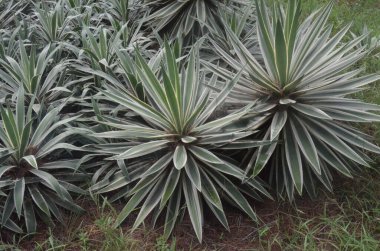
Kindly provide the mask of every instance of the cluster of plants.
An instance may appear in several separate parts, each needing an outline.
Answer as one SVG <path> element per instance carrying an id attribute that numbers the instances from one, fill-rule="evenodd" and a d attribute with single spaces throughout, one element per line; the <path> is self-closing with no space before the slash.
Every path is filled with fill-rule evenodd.
<path id="1" fill-rule="evenodd" d="M 301 21 L 301 0 L 289 0 L 287 6 L 276 3 L 270 9 L 263 0 L 252 1 L 238 0 L 66 0 L 52 1 L 0 1 L 0 227 L 19 233 L 35 233 L 40 224 L 64 223 L 64 214 L 69 211 L 84 212 L 76 202 L 78 197 L 100 194 L 112 202 L 125 204 L 115 222 L 115 226 L 121 225 L 131 213 L 136 212 L 135 229 L 147 219 L 164 226 L 164 235 L 169 236 L 178 222 L 188 215 L 197 236 L 201 242 L 204 213 L 212 213 L 227 230 L 228 224 L 224 209 L 228 205 L 238 208 L 254 220 L 258 220 L 250 202 L 275 197 L 292 200 L 305 192 L 314 197 L 320 184 L 332 191 L 332 180 L 337 173 L 350 177 L 357 175 L 363 167 L 371 164 L 369 153 L 380 154 L 380 148 L 371 142 L 371 137 L 358 129 L 356 124 L 380 121 L 380 106 L 355 99 L 352 94 L 364 90 L 368 85 L 380 79 L 378 75 L 364 75 L 359 63 L 377 46 L 365 30 L 362 35 L 350 36 L 349 25 L 334 34 L 327 20 L 333 4 L 328 4 Z"/>

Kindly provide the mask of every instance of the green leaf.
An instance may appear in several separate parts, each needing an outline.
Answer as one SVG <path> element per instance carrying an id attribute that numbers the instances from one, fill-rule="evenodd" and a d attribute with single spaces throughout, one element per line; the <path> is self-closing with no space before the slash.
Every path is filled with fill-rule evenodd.
<path id="1" fill-rule="evenodd" d="M 16 233 L 21 234 L 23 233 L 23 230 L 18 226 L 17 225 L 15 222 L 9 219 L 9 220 L 3 225 L 7 228 L 12 231 Z M 12 247 L 13 249 L 13 246 Z"/>
<path id="2" fill-rule="evenodd" d="M 176 60 L 172 50 L 169 45 L 169 44 L 166 40 L 164 44 L 165 49 L 165 53 L 167 60 L 166 59 L 170 80 L 170 81 L 173 85 L 176 95 L 178 102 L 181 102 L 182 98 L 181 93 L 180 82 Z M 179 104 L 181 108 L 181 106 L 183 105 Z"/>
<path id="3" fill-rule="evenodd" d="M 272 120 L 271 127 L 270 140 L 275 140 L 282 130 L 287 120 L 287 112 L 285 109 L 284 111 L 280 111 L 276 112 Z"/>
<path id="4" fill-rule="evenodd" d="M 40 170 L 35 169 L 31 169 L 30 172 L 37 176 L 47 183 L 50 187 L 53 190 L 63 199 L 64 196 L 63 193 L 61 186 L 56 178 L 51 174 L 47 172 Z"/>
<path id="5" fill-rule="evenodd" d="M 154 208 L 160 201 L 163 195 L 164 191 L 164 182 L 165 180 L 163 175 L 156 183 L 145 200 L 134 223 L 133 228 L 134 229 L 136 229 L 144 220 Z"/>
<path id="6" fill-rule="evenodd" d="M 178 98 L 176 92 L 175 88 L 164 71 L 163 72 L 163 81 L 165 88 L 166 97 L 168 104 L 168 108 L 170 111 L 171 117 L 173 120 L 177 131 L 180 131 L 182 127 L 182 119 L 180 103 L 179 96 Z"/>
<path id="7" fill-rule="evenodd" d="M 280 85 L 281 86 L 285 86 L 287 82 L 288 68 L 288 61 L 289 53 L 286 44 L 282 26 L 280 20 L 277 21 L 277 22 L 275 38 L 275 60 L 277 68 L 278 78 Z"/>
<path id="8" fill-rule="evenodd" d="M 192 182 L 195 187 L 196 187 L 198 191 L 202 191 L 202 187 L 200 173 L 199 168 L 195 160 L 190 156 L 185 166 L 185 170 L 188 177 Z"/>
<path id="9" fill-rule="evenodd" d="M 32 202 L 29 200 L 24 200 L 24 206 L 23 204 L 24 210 L 24 217 L 26 225 L 27 231 L 29 233 L 35 233 L 37 228 L 37 223 L 34 211 Z"/>
<path id="10" fill-rule="evenodd" d="M 182 137 L 181 140 L 183 143 L 188 144 L 193 142 L 197 140 L 197 139 L 196 137 L 188 136 L 184 136 L 186 137 Z"/>
<path id="11" fill-rule="evenodd" d="M 133 147 L 129 149 L 123 153 L 109 159 L 129 159 L 138 157 L 146 155 L 157 151 L 163 149 L 167 147 L 169 142 L 168 140 L 156 140 L 158 141 L 154 141 L 141 144 Z"/>
<path id="12" fill-rule="evenodd" d="M 288 168 L 295 186 L 300 195 L 302 194 L 303 182 L 303 175 L 302 162 L 300 152 L 297 144 L 295 141 L 294 136 L 290 127 L 291 126 L 286 126 L 284 132 L 285 154 Z"/>
<path id="13" fill-rule="evenodd" d="M 168 165 L 171 161 L 173 156 L 171 152 L 165 155 L 153 164 L 142 176 L 142 177 L 146 177 L 157 172 L 161 171 L 168 166 Z"/>
<path id="14" fill-rule="evenodd" d="M 272 32 L 274 27 L 270 27 L 269 19 L 268 15 L 268 11 L 264 3 L 264 1 L 260 0 L 256 0 L 256 6 L 258 25 L 257 24 L 258 30 L 258 39 L 262 53 L 264 56 L 265 64 L 272 73 L 276 73 L 275 62 L 275 51 L 273 41 L 274 41 Z"/>
<path id="15" fill-rule="evenodd" d="M 203 148 L 196 146 L 190 146 L 189 149 L 194 155 L 196 157 L 201 160 L 205 162 L 218 164 L 222 164 L 223 162 L 222 160 L 209 151 Z"/>
<path id="16" fill-rule="evenodd" d="M 242 70 L 228 83 L 227 84 L 222 90 L 208 105 L 206 109 L 205 108 L 197 120 L 200 122 L 204 122 L 215 110 L 219 105 L 221 105 L 230 93 L 232 89 L 238 81 L 242 73 Z"/>
<path id="17" fill-rule="evenodd" d="M 2 216 L 2 224 L 0 225 L 3 225 L 7 223 L 10 217 L 14 210 L 15 206 L 13 195 L 13 193 L 9 193 L 5 202 L 1 216 Z"/>
<path id="18" fill-rule="evenodd" d="M 222 203 L 217 190 L 210 178 L 208 176 L 206 172 L 201 168 L 200 169 L 200 175 L 202 183 L 202 194 L 205 198 L 208 201 L 212 204 L 219 210 L 223 212 L 223 210 Z"/>
<path id="19" fill-rule="evenodd" d="M 175 191 L 174 193 L 175 195 L 170 198 L 167 208 L 164 227 L 164 234 L 165 238 L 169 238 L 170 235 L 174 228 L 177 219 L 179 214 L 179 210 L 181 202 L 182 197 L 182 193 L 181 186 L 177 186 Z"/>
<path id="20" fill-rule="evenodd" d="M 328 148 L 325 144 L 318 140 L 314 140 L 315 144 L 318 150 L 318 153 L 321 158 L 322 159 L 326 161 L 329 165 L 341 173 L 350 178 L 353 178 L 349 169 L 339 158 L 335 153 Z"/>
<path id="21" fill-rule="evenodd" d="M 186 164 L 188 158 L 187 153 L 187 151 L 183 144 L 178 144 L 174 152 L 173 158 L 174 166 L 179 170 L 181 170 Z"/>
<path id="22" fill-rule="evenodd" d="M 24 127 L 25 119 L 25 112 L 24 95 L 24 91 L 22 87 L 20 87 L 17 95 L 16 114 L 18 131 L 20 135 Z"/>
<path id="23" fill-rule="evenodd" d="M 297 119 L 291 119 L 290 121 L 291 123 L 291 127 L 298 145 L 305 157 L 318 174 L 321 174 L 321 169 L 318 156 L 318 152 L 316 147 L 311 136 L 303 124 L 302 125 L 302 120 L 297 117 L 294 117 Z"/>
<path id="24" fill-rule="evenodd" d="M 25 187 L 25 180 L 23 177 L 22 179 L 18 179 L 15 183 L 14 190 L 14 201 L 16 209 L 19 219 L 20 218 L 24 199 Z"/>
<path id="25" fill-rule="evenodd" d="M 235 114 L 231 114 L 204 124 L 193 129 L 193 132 L 204 133 L 208 132 L 209 133 L 213 131 L 216 131 L 225 126 L 230 124 L 235 121 L 236 121 L 245 115 L 246 115 L 250 107 L 249 105 L 248 107 L 241 112 Z"/>
<path id="26" fill-rule="evenodd" d="M 131 197 L 128 202 L 125 206 L 121 211 L 116 220 L 115 219 L 114 227 L 118 227 L 130 214 L 146 196 L 153 186 L 155 184 L 151 184 L 151 185 L 145 187 L 140 190 Z"/>
<path id="27" fill-rule="evenodd" d="M 331 147 L 336 151 L 350 159 L 360 164 L 365 166 L 369 166 L 367 162 L 358 154 L 350 147 L 340 139 L 331 131 L 330 132 L 329 128 L 320 123 L 321 122 L 315 121 L 307 120 L 307 126 L 313 136 L 321 140 L 327 144 Z"/>
<path id="28" fill-rule="evenodd" d="M 46 201 L 36 186 L 28 186 L 28 188 L 33 200 L 39 209 L 40 209 L 48 216 L 50 216 L 49 208 Z"/>
<path id="29" fill-rule="evenodd" d="M 255 176 L 259 174 L 263 169 L 268 162 L 276 148 L 277 144 L 276 140 L 273 143 L 269 145 L 267 144 L 259 147 L 257 154 L 257 156 L 253 156 L 248 164 L 247 171 L 246 169 L 247 173 L 253 166 L 253 171 L 252 176 Z M 269 131 L 268 131 L 264 139 L 265 140 L 267 139 L 269 135 Z"/>
<path id="30" fill-rule="evenodd" d="M 136 67 L 136 70 L 145 88 L 145 89 L 159 106 L 160 107 L 165 111 L 167 107 L 169 107 L 165 93 L 159 81 L 152 70 L 145 61 L 142 57 L 139 51 L 136 55 L 138 60 L 139 66 L 140 67 Z"/>
<path id="31" fill-rule="evenodd" d="M 11 144 L 13 148 L 17 148 L 19 145 L 19 137 L 18 133 L 17 128 L 13 114 L 9 108 L 6 112 L 1 106 L 0 109 L 2 120 L 3 125 L 8 138 L 8 140 Z"/>
<path id="32" fill-rule="evenodd" d="M 245 176 L 243 172 L 239 167 L 227 162 L 225 162 L 221 164 L 215 164 L 207 163 L 207 165 L 211 167 L 213 169 L 219 172 L 227 174 L 237 178 L 241 180 L 243 180 L 243 179 Z"/>
<path id="33" fill-rule="evenodd" d="M 301 104 L 297 103 L 299 104 L 293 104 L 292 107 L 293 108 L 302 113 L 309 116 L 314 117 L 321 119 L 332 120 L 332 119 L 328 114 L 321 110 L 313 106 L 305 104 Z"/>
<path id="34" fill-rule="evenodd" d="M 198 86 L 199 78 L 198 73 L 199 75 L 199 71 L 196 67 L 197 64 L 196 61 L 199 63 L 199 58 L 196 58 L 197 53 L 194 48 L 192 48 L 187 66 L 186 73 L 186 77 L 184 86 L 182 107 L 183 113 L 184 114 L 186 118 L 188 118 L 195 102 L 196 94 L 195 96 Z"/>
<path id="35" fill-rule="evenodd" d="M 127 181 L 130 181 L 130 178 L 128 170 L 124 160 L 117 160 L 117 163 L 120 169 Z"/>
<path id="36" fill-rule="evenodd" d="M 223 191 L 238 205 L 240 209 L 246 213 L 252 220 L 257 221 L 257 219 L 256 215 L 249 204 L 245 197 L 244 197 L 236 186 L 227 178 L 219 173 L 215 172 L 209 173 L 211 172 L 208 172 L 209 174 Z"/>
<path id="37" fill-rule="evenodd" d="M 359 135 L 349 131 L 345 129 L 337 124 L 333 123 L 328 123 L 326 126 L 338 136 L 338 137 L 347 142 L 358 147 L 363 148 L 367 150 L 375 153 L 380 154 L 380 147 L 377 146 L 371 143 L 364 139 Z"/>
<path id="38" fill-rule="evenodd" d="M 227 219 L 223 210 L 217 207 L 208 200 L 205 200 L 206 203 L 217 218 L 224 227 L 229 231 L 231 231 L 230 230 Z"/>
<path id="39" fill-rule="evenodd" d="M 32 126 L 32 121 L 31 121 L 26 124 L 26 125 L 23 129 L 21 137 L 21 140 L 18 153 L 20 157 L 21 156 L 24 156 L 26 147 L 27 147 L 30 137 L 31 130 Z"/>
<path id="40" fill-rule="evenodd" d="M 21 158 L 23 159 L 31 166 L 36 169 L 38 169 L 38 164 L 36 159 L 34 155 L 27 155 L 29 156 L 25 156 Z"/>
<path id="41" fill-rule="evenodd" d="M 192 223 L 193 228 L 196 234 L 199 241 L 202 242 L 202 226 L 203 220 L 200 201 L 196 188 L 189 179 L 182 179 L 183 185 L 183 189 L 186 201 L 186 205 L 189 213 L 190 219 Z"/>
<path id="42" fill-rule="evenodd" d="M 163 208 L 172 195 L 176 188 L 177 187 L 181 172 L 176 169 L 172 169 L 168 177 L 165 185 L 164 192 L 161 199 L 160 208 Z"/>

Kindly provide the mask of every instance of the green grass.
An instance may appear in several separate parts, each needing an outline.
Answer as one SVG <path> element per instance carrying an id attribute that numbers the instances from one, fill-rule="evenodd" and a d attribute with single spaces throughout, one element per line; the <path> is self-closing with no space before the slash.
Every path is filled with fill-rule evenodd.
<path id="1" fill-rule="evenodd" d="M 372 31 L 374 36 L 380 35 L 380 30 L 379 26 L 380 20 L 380 2 L 377 0 L 334 0 L 335 4 L 330 17 L 330 23 L 334 25 L 335 29 L 339 29 L 348 24 L 352 23 L 352 27 L 351 30 L 356 33 L 356 32 L 360 32 L 364 25 L 365 25 Z M 302 0 L 302 10 L 305 17 L 322 6 L 330 2 L 332 0 Z M 280 2 L 286 3 L 288 0 L 280 0 Z M 279 1 L 277 0 L 269 0 L 269 2 Z"/>
<path id="2" fill-rule="evenodd" d="M 380 203 L 379 199 L 380 194 L 379 190 L 380 186 L 378 179 L 379 174 L 374 178 L 372 172 L 368 172 L 367 175 L 354 182 L 352 181 L 342 181 L 342 185 L 335 192 L 335 196 L 330 195 L 310 203 L 310 205 L 299 205 L 296 210 L 291 210 L 290 212 L 282 211 L 279 217 L 279 223 L 290 222 L 290 227 L 285 234 L 282 233 L 268 240 L 267 243 L 276 243 L 283 250 L 379 250 L 380 246 Z M 313 206 L 318 208 L 313 210 Z"/>
<path id="3" fill-rule="evenodd" d="M 233 211 L 230 213 L 231 233 L 226 232 L 217 224 L 212 224 L 205 226 L 205 239 L 203 244 L 199 244 L 190 228 L 185 223 L 178 227 L 173 238 L 167 242 L 161 235 L 163 229 L 153 230 L 147 225 L 131 233 L 128 223 L 117 229 L 112 227 L 118 211 L 106 202 L 102 203 L 96 198 L 86 207 L 88 216 L 72 215 L 67 219 L 65 227 L 51 228 L 34 236 L 13 237 L 11 244 L 0 244 L 0 250 L 122 250 L 156 250 L 163 251 L 192 249 L 197 250 L 231 250 L 235 248 L 243 250 L 363 250 L 367 251 L 380 250 L 380 174 L 374 170 L 368 170 L 363 173 L 361 178 L 353 180 L 345 179 L 336 180 L 334 194 L 321 194 L 319 198 L 313 201 L 305 198 L 298 200 L 294 206 L 284 202 L 265 202 L 255 206 L 262 221 L 258 226 Z M 335 6 L 330 20 L 337 29 L 352 21 L 352 31 L 356 33 L 360 31 L 365 23 L 373 31 L 373 35 L 380 35 L 380 0 L 339 0 Z M 379 83 L 375 83 L 371 88 L 359 94 L 361 99 L 374 103 L 380 104 L 380 90 Z M 380 59 L 371 55 L 362 63 L 369 73 L 380 72 Z M 305 15 L 329 0 L 304 0 L 302 5 Z M 371 125 L 366 127 L 366 131 L 376 136 L 380 142 L 380 125 Z"/>
<path id="4" fill-rule="evenodd" d="M 380 20 L 380 2 L 377 0 L 337 0 L 333 10 L 330 18 L 330 22 L 337 28 L 342 27 L 352 22 L 352 32 L 358 32 L 362 29 L 363 25 L 367 25 L 369 29 L 373 30 L 373 35 L 380 35 L 380 30 L 379 26 Z M 311 13 L 312 11 L 331 1 L 329 0 L 303 0 L 302 3 L 304 13 L 307 14 Z"/>

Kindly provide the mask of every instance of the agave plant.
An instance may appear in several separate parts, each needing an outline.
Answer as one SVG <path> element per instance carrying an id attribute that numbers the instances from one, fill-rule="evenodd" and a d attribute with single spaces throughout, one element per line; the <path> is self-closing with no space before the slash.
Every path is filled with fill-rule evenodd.
<path id="1" fill-rule="evenodd" d="M 50 9 L 49 7 L 42 4 L 42 6 L 37 6 L 35 14 L 38 20 L 36 27 L 37 31 L 37 39 L 42 38 L 47 42 L 53 43 L 54 42 L 63 42 L 75 39 L 77 34 L 71 30 L 70 24 L 72 17 L 70 17 L 68 12 L 65 8 L 64 1 L 61 0 L 55 3 L 54 9 Z"/>
<path id="2" fill-rule="evenodd" d="M 53 55 L 61 48 L 59 47 L 54 48 L 48 45 L 38 55 L 36 47 L 32 46 L 28 53 L 26 47 L 22 41 L 18 41 L 18 45 L 19 55 L 12 57 L 5 55 L 0 59 L 0 80 L 4 81 L 0 88 L 0 96 L 11 95 L 11 96 L 17 94 L 19 88 L 23 88 L 27 94 L 31 94 L 34 96 L 37 103 L 49 103 L 55 101 L 62 92 L 71 92 L 63 87 L 63 77 L 67 62 L 63 61 L 51 68 L 51 63 Z"/>
<path id="3" fill-rule="evenodd" d="M 237 75 L 211 102 L 210 97 L 212 91 L 204 85 L 204 78 L 200 77 L 199 60 L 194 49 L 185 68 L 179 67 L 172 50 L 166 42 L 165 55 L 160 72 L 153 72 L 141 55 L 137 54 L 136 70 L 147 95 L 146 101 L 139 99 L 123 87 L 120 83 L 110 77 L 106 78 L 111 84 L 106 85 L 102 92 L 106 99 L 132 110 L 135 115 L 112 118 L 103 117 L 101 124 L 117 129 L 94 134 L 95 138 L 117 139 L 125 141 L 111 149 L 104 145 L 105 153 L 115 153 L 107 159 L 117 161 L 119 168 L 115 170 L 115 163 L 109 172 L 102 170 L 107 174 L 92 188 L 98 192 L 118 191 L 118 197 L 125 196 L 130 199 L 116 220 L 116 225 L 120 225 L 132 211 L 142 204 L 133 228 L 137 228 L 152 212 L 155 220 L 166 209 L 164 230 L 166 237 L 170 234 L 183 208 L 187 208 L 192 224 L 198 238 L 202 240 L 203 204 L 207 205 L 222 224 L 228 229 L 228 224 L 223 209 L 221 197 L 243 211 L 256 221 L 256 216 L 243 193 L 247 192 L 254 197 L 260 198 L 256 190 L 265 195 L 270 196 L 256 179 L 248 179 L 244 186 L 237 186 L 235 182 L 241 182 L 244 178 L 244 173 L 233 160 L 222 154 L 225 149 L 239 149 L 261 145 L 262 141 L 242 140 L 254 132 L 245 132 L 241 129 L 221 130 L 226 126 L 231 124 L 247 113 L 247 108 L 221 118 L 213 117 L 215 109 L 222 104 L 237 80 Z M 217 78 L 213 78 L 207 84 L 213 86 Z"/>
<path id="4" fill-rule="evenodd" d="M 19 42 L 18 42 L 20 38 L 20 32 L 19 32 L 21 27 L 19 26 L 12 32 L 8 32 L 1 34 L 0 32 L 0 58 L 5 58 L 5 56 L 15 57 L 18 53 L 19 49 Z"/>
<path id="5" fill-rule="evenodd" d="M 81 213 L 81 208 L 74 203 L 71 192 L 85 194 L 83 190 L 72 183 L 77 182 L 83 182 L 86 177 L 78 168 L 78 159 L 64 159 L 65 153 L 79 149 L 68 142 L 69 137 L 76 133 L 73 129 L 66 129 L 67 125 L 78 117 L 62 118 L 59 113 L 62 107 L 54 108 L 44 116 L 40 114 L 33 116 L 33 101 L 26 108 L 24 103 L 25 97 L 22 87 L 18 93 L 16 108 L 14 113 L 10 108 L 0 107 L 1 114 L 0 129 L 0 202 L 4 207 L 0 212 L 1 226 L 16 232 L 22 232 L 22 226 L 15 223 L 23 217 L 28 234 L 37 230 L 37 217 L 49 223 L 53 217 L 64 223 L 61 208 Z"/>
<path id="6" fill-rule="evenodd" d="M 248 50 L 258 59 L 260 51 L 259 49 L 257 36 L 256 19 L 255 13 L 253 11 L 255 6 L 248 6 L 244 11 L 240 11 L 232 14 L 222 10 L 219 11 L 221 18 L 222 16 L 223 27 L 208 27 L 209 31 L 209 36 L 213 42 L 218 44 L 218 46 L 226 52 L 228 52 L 234 55 L 234 48 L 229 39 L 225 31 L 226 26 L 235 34 Z"/>
<path id="7" fill-rule="evenodd" d="M 138 47 L 145 52 L 149 50 L 147 49 L 155 43 L 149 38 L 144 36 L 141 32 L 141 24 L 136 27 L 129 27 L 125 25 L 117 32 L 102 28 L 96 31 L 95 34 L 91 32 L 89 28 L 85 27 L 82 32 L 82 37 L 83 51 L 82 55 L 86 55 L 86 61 L 90 61 L 93 69 L 100 69 L 104 71 L 114 68 L 115 66 L 118 51 L 123 51 L 131 54 L 137 46 Z"/>
<path id="8" fill-rule="evenodd" d="M 105 29 L 100 29 L 98 33 L 98 40 L 94 35 L 86 26 L 82 32 L 83 53 L 86 57 L 91 63 L 91 68 L 104 70 L 107 68 L 112 68 L 115 61 L 116 56 L 116 52 L 120 47 L 121 42 L 119 34 L 115 36 L 116 35 L 110 37 L 110 31 Z"/>
<path id="9" fill-rule="evenodd" d="M 69 15 L 71 16 L 71 20 L 73 23 L 73 30 L 77 30 L 80 35 L 81 28 L 83 27 L 90 26 L 92 22 L 96 27 L 100 23 L 100 19 L 97 12 L 100 8 L 99 3 L 99 1 L 93 0 L 66 0 L 65 2 L 66 8 L 68 8 Z"/>
<path id="10" fill-rule="evenodd" d="M 245 1 L 239 0 L 223 1 L 225 0 L 187 0 L 183 1 L 179 0 L 170 1 L 166 0 L 145 0 L 144 3 L 150 10 L 150 14 L 147 18 L 147 21 L 154 26 L 157 31 L 167 34 L 172 38 L 184 37 L 188 35 L 191 37 L 202 35 L 206 27 L 205 24 L 209 25 L 210 27 L 221 26 L 218 10 L 223 8 L 228 9 L 231 14 L 236 7 L 246 3 Z"/>
<path id="11" fill-rule="evenodd" d="M 0 0 L 0 21 L 1 19 L 0 29 L 5 29 L 10 26 L 14 24 L 15 19 L 19 14 L 27 5 L 28 4 L 24 1 L 17 1 L 17 2 L 13 0 L 9 1 Z"/>
<path id="12" fill-rule="evenodd" d="M 258 38 L 264 65 L 258 62 L 230 29 L 226 29 L 231 42 L 234 46 L 237 57 L 235 58 L 226 53 L 214 42 L 215 50 L 235 69 L 244 69 L 241 78 L 230 96 L 239 102 L 255 102 L 254 111 L 266 118 L 267 122 L 264 126 L 263 140 L 274 140 L 274 144 L 262 146 L 247 156 L 247 173 L 255 177 L 266 167 L 270 169 L 272 182 L 276 185 L 279 194 L 287 193 L 289 198 L 293 198 L 294 188 L 301 194 L 304 186 L 309 194 L 315 194 L 315 180 L 319 179 L 327 188 L 331 190 L 331 169 L 350 177 L 358 165 L 368 166 L 369 159 L 363 150 L 380 153 L 380 148 L 368 141 L 368 137 L 354 128 L 351 122 L 366 122 L 379 121 L 380 117 L 370 111 L 379 111 L 379 106 L 365 103 L 348 96 L 362 90 L 364 86 L 379 79 L 378 75 L 359 76 L 362 70 L 351 67 L 366 55 L 366 50 L 362 46 L 356 47 L 367 37 L 363 35 L 345 43 L 341 41 L 349 29 L 349 25 L 331 37 L 331 26 L 326 25 L 333 4 L 331 3 L 310 16 L 304 22 L 300 23 L 300 1 L 290 0 L 287 9 L 275 7 L 270 16 L 270 10 L 265 6 L 264 1 L 258 0 L 256 3 L 258 23 Z M 208 67 L 218 72 L 220 77 L 227 79 L 233 73 L 205 62 Z"/>
<path id="13" fill-rule="evenodd" d="M 19 17 L 23 11 L 28 5 L 28 1 L 0 1 L 0 18 L 1 22 L 0 27 L 0 58 L 4 57 L 4 55 L 13 56 L 17 53 L 17 48 L 18 48 L 17 44 L 18 39 L 24 39 L 25 31 L 27 29 L 25 23 L 21 24 L 19 20 Z"/>
<path id="14" fill-rule="evenodd" d="M 111 0 L 109 1 L 102 1 L 103 5 L 102 8 L 103 8 L 109 13 L 110 13 L 109 19 L 114 27 L 120 27 L 124 24 L 126 24 L 129 20 L 130 22 L 129 14 L 130 16 L 129 4 L 130 0 L 126 0 L 122 1 L 118 0 Z M 135 1 L 130 1 L 133 2 Z"/>

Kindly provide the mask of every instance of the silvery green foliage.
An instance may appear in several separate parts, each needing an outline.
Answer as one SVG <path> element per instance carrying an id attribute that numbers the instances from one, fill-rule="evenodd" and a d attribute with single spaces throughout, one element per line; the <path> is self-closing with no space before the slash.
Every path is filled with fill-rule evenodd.
<path id="1" fill-rule="evenodd" d="M 60 48 L 48 45 L 39 53 L 37 53 L 37 48 L 33 46 L 28 52 L 23 42 L 19 40 L 17 49 L 18 51 L 17 55 L 13 56 L 4 55 L 0 60 L 0 88 L 0 97 L 11 96 L 18 93 L 18 89 L 22 88 L 28 94 L 32 95 L 35 99 L 36 103 L 40 104 L 45 103 L 49 104 L 59 98 L 61 94 L 70 91 L 63 86 L 62 82 L 63 73 L 65 72 L 67 63 L 64 60 L 60 62 L 53 67 L 51 67 L 51 62 L 55 54 Z"/>
<path id="2" fill-rule="evenodd" d="M 117 197 L 128 196 L 128 202 L 116 220 L 116 225 L 120 225 L 133 210 L 140 208 L 133 227 L 138 227 L 151 213 L 155 221 L 162 213 L 165 217 L 164 230 L 166 236 L 170 235 L 177 220 L 183 212 L 182 209 L 186 208 L 199 241 L 202 241 L 203 208 L 208 206 L 224 227 L 229 228 L 224 212 L 222 200 L 228 201 L 256 220 L 256 215 L 243 194 L 247 192 L 255 198 L 260 198 L 258 192 L 271 197 L 256 179 L 244 179 L 244 172 L 238 167 L 236 162 L 225 156 L 224 151 L 231 149 L 241 149 L 261 146 L 263 142 L 242 139 L 254 133 L 245 131 L 241 128 L 233 130 L 223 130 L 225 126 L 230 125 L 246 114 L 249 107 L 223 117 L 217 118 L 212 117 L 216 108 L 221 105 L 237 81 L 238 76 L 228 82 L 226 86 L 214 99 L 210 99 L 211 89 L 206 87 L 200 72 L 199 59 L 194 47 L 185 68 L 176 62 L 176 55 L 166 42 L 162 68 L 155 73 L 138 53 L 135 68 L 146 94 L 146 99 L 138 98 L 135 94 L 122 87 L 122 83 L 110 77 L 105 77 L 109 83 L 104 85 L 103 99 L 111 101 L 133 111 L 135 117 L 113 118 L 102 116 L 100 123 L 108 127 L 107 131 L 95 133 L 93 137 L 118 140 L 117 143 L 109 145 L 105 144 L 96 146 L 96 152 L 110 154 L 109 163 L 118 163 L 107 167 L 103 164 L 103 176 L 97 171 L 97 181 L 91 189 L 99 193 L 118 191 Z M 213 78 L 207 84 L 213 86 L 217 78 Z M 244 185 L 236 186 L 243 181 Z"/>
<path id="3" fill-rule="evenodd" d="M 361 91 L 367 85 L 379 79 L 379 75 L 369 75 L 361 76 L 362 69 L 352 67 L 367 54 L 366 47 L 358 46 L 366 37 L 366 34 L 347 42 L 341 41 L 349 29 L 349 25 L 339 31 L 335 35 L 331 35 L 332 27 L 326 23 L 332 8 L 332 3 L 312 14 L 302 23 L 300 19 L 300 1 L 290 1 L 286 9 L 278 5 L 271 11 L 266 7 L 264 1 L 258 0 L 256 4 L 258 29 L 257 34 L 264 63 L 260 64 L 251 54 L 229 27 L 226 31 L 238 57 L 232 57 L 221 49 L 214 43 L 217 52 L 228 62 L 230 67 L 238 71 L 243 69 L 242 75 L 231 95 L 235 102 L 254 103 L 253 112 L 262 115 L 266 122 L 263 127 L 263 140 L 272 140 L 273 144 L 259 147 L 256 151 L 251 151 L 247 157 L 246 172 L 252 177 L 256 176 L 265 168 L 270 169 L 272 183 L 280 195 L 286 192 L 289 198 L 293 198 L 294 187 L 300 195 L 305 187 L 309 194 L 315 194 L 317 179 L 331 191 L 332 169 L 350 178 L 360 166 L 369 166 L 369 158 L 364 151 L 380 153 L 380 148 L 368 141 L 369 137 L 351 126 L 353 122 L 365 123 L 379 121 L 380 116 L 372 112 L 379 111 L 379 106 L 362 102 L 353 98 L 351 94 Z M 205 64 L 222 78 L 229 79 L 232 73 L 228 70 L 205 62 Z"/>
<path id="4" fill-rule="evenodd" d="M 223 208 L 226 203 L 239 208 L 256 221 L 256 216 L 248 202 L 249 198 L 260 199 L 262 195 L 270 197 L 257 176 L 266 168 L 270 174 L 270 180 L 278 193 L 293 198 L 295 189 L 300 193 L 305 189 L 314 195 L 318 179 L 330 190 L 333 169 L 349 177 L 370 161 L 364 151 L 380 153 L 379 147 L 369 142 L 371 138 L 353 127 L 353 123 L 379 121 L 378 106 L 365 103 L 352 98 L 352 94 L 364 89 L 366 85 L 380 79 L 377 75 L 364 76 L 356 67 L 362 58 L 375 48 L 376 41 L 367 37 L 367 31 L 347 39 L 348 26 L 333 35 L 327 21 L 332 3 L 300 22 L 300 1 L 290 0 L 287 8 L 277 5 L 271 11 L 262 0 L 252 2 L 241 0 L 108 0 L 0 1 L 0 148 L 0 225 L 16 232 L 35 232 L 38 218 L 48 222 L 55 218 L 63 223 L 62 208 L 80 212 L 71 195 L 85 193 L 79 186 L 86 185 L 85 179 L 93 170 L 91 192 L 110 195 L 110 201 L 125 199 L 126 205 L 117 219 L 116 225 L 121 224 L 135 209 L 139 209 L 134 228 L 138 227 L 151 214 L 154 223 L 162 215 L 165 236 L 169 236 L 178 220 L 187 212 L 198 238 L 202 240 L 203 209 L 208 208 L 227 229 L 228 225 Z M 184 43 L 168 44 L 164 37 Z M 236 154 L 246 153 L 244 159 L 237 161 Z M 204 39 L 212 42 L 205 47 Z"/>
<path id="5" fill-rule="evenodd" d="M 240 12 L 240 6 L 247 6 L 247 1 L 239 0 L 231 0 L 227 1 L 221 0 L 173 0 L 144 0 L 144 5 L 148 10 L 149 15 L 146 17 L 146 21 L 157 31 L 167 35 L 171 38 L 187 37 L 187 39 L 195 39 L 203 34 L 207 30 L 207 26 L 212 27 L 222 27 L 219 10 L 223 10 L 231 14 L 236 11 Z"/>
<path id="6" fill-rule="evenodd" d="M 38 219 L 41 219 L 47 223 L 51 222 L 51 218 L 56 218 L 59 222 L 64 223 L 62 209 L 78 212 L 83 211 L 74 201 L 71 195 L 73 193 L 85 194 L 86 192 L 73 183 L 83 183 L 86 177 L 79 169 L 79 160 L 71 158 L 64 159 L 60 157 L 73 150 L 79 149 L 70 143 L 70 137 L 77 132 L 73 129 L 69 129 L 68 124 L 79 117 L 63 118 L 59 115 L 62 107 L 53 108 L 45 114 L 33 112 L 33 100 L 29 105 L 25 105 L 25 96 L 22 86 L 18 92 L 15 110 L 0 106 L 1 117 L 0 122 L 0 202 L 3 208 L 0 212 L 1 226 L 9 229 L 15 232 L 22 233 L 23 229 L 22 225 L 26 226 L 26 232 L 31 233 L 36 232 Z M 19 225 L 21 218 L 26 224 Z"/>

